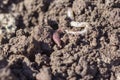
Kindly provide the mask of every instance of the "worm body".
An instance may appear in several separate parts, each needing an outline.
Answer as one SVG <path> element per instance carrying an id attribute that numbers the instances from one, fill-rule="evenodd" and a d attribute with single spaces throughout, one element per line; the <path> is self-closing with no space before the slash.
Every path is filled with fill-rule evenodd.
<path id="1" fill-rule="evenodd" d="M 60 36 L 60 31 L 58 30 L 54 32 L 53 35 L 53 41 L 58 45 L 56 46 L 61 47 L 61 43 Z"/>
<path id="2" fill-rule="evenodd" d="M 84 29 L 80 31 L 76 31 L 66 30 L 65 29 L 66 33 L 71 34 L 75 34 L 73 35 L 78 34 L 82 34 L 87 33 L 87 32 L 89 28 L 89 24 L 86 22 L 79 22 L 81 23 L 73 21 L 69 24 L 74 27 L 82 27 L 80 28 L 84 27 Z"/>

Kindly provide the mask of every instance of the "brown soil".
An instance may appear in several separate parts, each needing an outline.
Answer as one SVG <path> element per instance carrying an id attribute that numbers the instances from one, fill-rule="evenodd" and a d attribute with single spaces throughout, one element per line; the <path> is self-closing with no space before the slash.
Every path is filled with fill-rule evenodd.
<path id="1" fill-rule="evenodd" d="M 0 0 L 0 13 L 17 13 L 18 17 L 17 18 L 17 28 L 16 32 L 12 34 L 9 38 L 7 38 L 8 34 L 4 35 L 5 36 L 0 36 L 0 80 L 120 80 L 120 0 Z M 86 22 L 90 23 L 91 28 L 87 34 L 83 35 L 75 35 L 67 34 L 63 31 L 67 29 L 74 29 L 69 27 L 69 21 L 67 17 L 67 11 L 70 7 L 73 9 L 75 17 L 75 21 L 82 22 Z M 52 36 L 57 29 L 62 29 L 62 34 L 60 35 L 61 43 L 61 48 L 53 41 Z"/>

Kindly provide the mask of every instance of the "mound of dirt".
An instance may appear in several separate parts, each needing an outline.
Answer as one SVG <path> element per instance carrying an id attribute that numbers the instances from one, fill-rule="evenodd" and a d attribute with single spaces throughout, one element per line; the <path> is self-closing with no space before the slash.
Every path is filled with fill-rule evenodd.
<path id="1" fill-rule="evenodd" d="M 10 24 L 15 26 L 14 32 L 10 33 L 10 29 L 8 33 L 2 33 L 1 31 L 0 38 L 0 80 L 120 80 L 120 0 L 0 0 L 0 14 L 9 14 L 14 15 L 15 21 L 13 21 L 17 23 Z M 90 24 L 89 26 L 90 28 L 88 32 L 83 35 L 79 35 L 67 34 L 64 30 L 70 30 L 75 31 L 74 27 L 70 26 L 71 20 L 67 17 L 67 12 L 70 7 L 74 14 L 74 21 L 81 22 L 86 22 Z M 58 46 L 53 38 L 53 34 L 58 30 L 61 30 L 60 35 L 55 36 L 61 41 L 60 45 L 61 47 Z M 5 26 L 3 24 L 7 25 L 7 23 L 4 23 L 0 17 L 0 31 L 5 29 Z M 12 26 L 9 27 L 12 28 Z"/>

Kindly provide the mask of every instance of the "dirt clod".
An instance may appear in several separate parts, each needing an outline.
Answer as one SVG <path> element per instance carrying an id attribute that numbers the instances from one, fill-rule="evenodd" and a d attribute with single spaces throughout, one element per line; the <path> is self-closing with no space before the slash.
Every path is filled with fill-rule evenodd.
<path id="1" fill-rule="evenodd" d="M 2 19 L 2 15 L 0 18 L 0 32 L 1 30 L 0 37 L 0 80 L 119 80 L 120 78 L 120 20 L 120 0 L 0 0 L 0 14 L 11 14 L 11 20 L 9 17 Z M 72 31 L 81 31 L 85 30 L 83 25 L 80 29 L 80 27 L 76 28 L 70 25 L 71 21 L 80 22 L 78 23 L 85 22 L 89 23 L 90 29 L 86 30 L 84 35 L 79 35 L 67 34 L 65 30 Z"/>
<path id="2" fill-rule="evenodd" d="M 39 71 L 41 72 L 36 75 L 36 80 L 52 80 L 51 76 L 50 71 L 47 67 L 42 67 L 44 68 Z"/>

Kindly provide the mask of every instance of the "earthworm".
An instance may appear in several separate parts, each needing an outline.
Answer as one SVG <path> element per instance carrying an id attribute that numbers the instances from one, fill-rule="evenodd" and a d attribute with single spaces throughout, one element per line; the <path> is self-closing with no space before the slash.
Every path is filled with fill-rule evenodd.
<path id="1" fill-rule="evenodd" d="M 60 36 L 61 30 L 59 29 L 54 32 L 52 37 L 54 42 L 56 43 L 58 47 L 61 47 L 61 43 Z"/>
<path id="2" fill-rule="evenodd" d="M 84 27 L 84 29 L 80 31 L 76 31 L 66 30 L 65 29 L 66 33 L 71 34 L 75 34 L 73 35 L 78 34 L 83 34 L 87 32 L 89 28 L 89 24 L 86 22 L 82 22 L 78 23 L 80 22 L 71 21 L 70 25 L 74 27 Z"/>

